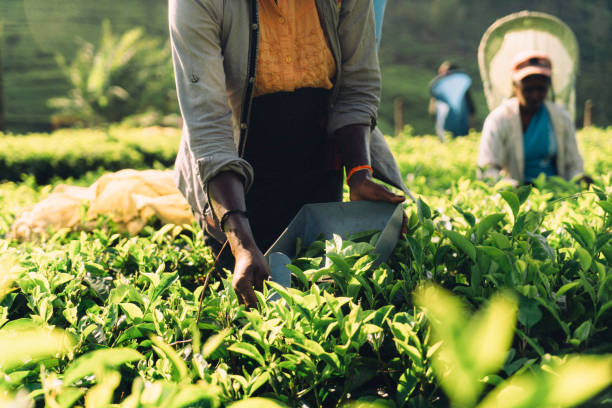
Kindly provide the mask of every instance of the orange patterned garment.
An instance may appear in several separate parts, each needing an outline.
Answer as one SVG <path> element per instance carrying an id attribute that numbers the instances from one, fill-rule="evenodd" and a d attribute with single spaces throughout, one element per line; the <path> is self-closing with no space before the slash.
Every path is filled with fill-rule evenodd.
<path id="1" fill-rule="evenodd" d="M 260 37 L 255 88 L 255 96 L 283 91 L 290 92 L 300 88 L 310 87 L 328 89 L 332 88 L 332 79 L 336 72 L 336 65 L 322 29 L 314 0 L 258 0 L 259 4 L 260 32 Z"/>

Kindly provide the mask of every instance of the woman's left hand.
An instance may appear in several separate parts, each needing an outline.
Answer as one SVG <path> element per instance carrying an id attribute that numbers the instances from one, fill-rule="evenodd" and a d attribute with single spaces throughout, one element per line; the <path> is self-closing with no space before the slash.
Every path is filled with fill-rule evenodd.
<path id="1" fill-rule="evenodd" d="M 386 187 L 373 181 L 366 169 L 356 173 L 351 177 L 349 182 L 350 192 L 350 200 L 353 201 L 367 200 L 372 201 L 380 201 L 389 202 L 395 204 L 401 203 L 405 200 L 404 196 L 394 194 Z"/>
<path id="2" fill-rule="evenodd" d="M 399 204 L 406 200 L 404 196 L 395 194 L 386 187 L 373 181 L 368 171 L 363 170 L 355 173 L 349 180 L 350 196 L 350 201 L 359 201 L 363 200 L 388 202 L 394 204 Z M 405 234 L 407 231 L 407 217 L 405 213 L 403 213 L 402 227 L 401 234 Z"/>

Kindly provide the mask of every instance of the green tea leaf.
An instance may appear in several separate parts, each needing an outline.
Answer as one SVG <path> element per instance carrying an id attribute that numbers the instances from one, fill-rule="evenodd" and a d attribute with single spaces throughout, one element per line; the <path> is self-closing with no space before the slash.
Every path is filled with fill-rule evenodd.
<path id="1" fill-rule="evenodd" d="M 88 390 L 84 388 L 66 387 L 62 387 L 61 391 L 57 397 L 57 401 L 58 405 L 62 408 L 69 408 L 73 406 Z"/>
<path id="2" fill-rule="evenodd" d="M 533 258 L 535 259 L 542 260 L 549 259 L 554 262 L 556 258 L 556 255 L 554 250 L 548 243 L 547 239 L 543 235 L 539 234 L 532 233 L 527 230 L 527 235 L 529 236 L 532 246 Z"/>
<path id="3" fill-rule="evenodd" d="M 579 247 L 575 249 L 575 255 L 577 258 L 584 271 L 588 271 L 592 263 L 592 258 L 590 254 L 583 248 Z"/>
<path id="4" fill-rule="evenodd" d="M 288 408 L 288 406 L 280 402 L 271 399 L 265 398 L 257 397 L 255 398 L 251 398 L 233 403 L 232 402 L 227 408 Z"/>
<path id="5" fill-rule="evenodd" d="M 485 235 L 489 230 L 500 222 L 506 215 L 502 213 L 497 213 L 488 215 L 481 220 L 476 226 L 476 234 L 478 241 L 482 241 L 482 240 Z"/>
<path id="6" fill-rule="evenodd" d="M 95 276 L 103 276 L 107 275 L 107 273 L 103 265 L 98 264 L 93 262 L 86 262 L 84 265 L 84 270 Z"/>
<path id="7" fill-rule="evenodd" d="M 472 243 L 466 238 L 457 232 L 450 230 L 444 230 L 445 235 L 449 238 L 458 249 L 460 249 L 470 257 L 474 261 L 476 261 L 476 249 Z"/>
<path id="8" fill-rule="evenodd" d="M 577 280 L 576 280 L 563 285 L 555 295 L 555 300 L 557 300 L 557 299 L 568 291 L 576 287 L 580 286 L 581 281 Z"/>
<path id="9" fill-rule="evenodd" d="M 431 211 L 429 206 L 423 201 L 421 197 L 419 197 L 416 202 L 417 208 L 417 214 L 420 222 L 423 223 L 425 219 L 431 219 Z"/>
<path id="10" fill-rule="evenodd" d="M 598 205 L 606 212 L 611 215 L 612 215 L 612 203 L 607 201 L 598 201 L 597 204 Z"/>
<path id="11" fill-rule="evenodd" d="M 180 278 L 177 271 L 172 273 L 162 273 L 162 275 L 158 285 L 156 285 L 150 300 L 151 304 L 165 291 L 175 282 Z"/>
<path id="12" fill-rule="evenodd" d="M 476 219 L 473 214 L 462 209 L 460 206 L 454 205 L 453 208 L 455 208 L 463 217 L 468 223 L 470 227 L 474 227 L 476 220 Z"/>
<path id="13" fill-rule="evenodd" d="M 539 304 L 535 301 L 531 299 L 525 297 L 521 297 L 519 303 L 519 307 L 518 318 L 519 322 L 529 329 L 534 326 L 541 320 L 543 315 L 539 308 Z"/>
<path id="14" fill-rule="evenodd" d="M 142 320 L 143 316 L 143 312 L 142 311 L 139 307 L 132 303 L 120 303 L 119 305 L 125 313 L 128 318 L 132 323 L 136 320 Z"/>
<path id="15" fill-rule="evenodd" d="M 228 350 L 236 353 L 244 355 L 256 361 L 259 365 L 263 367 L 265 366 L 265 362 L 264 358 L 256 347 L 251 344 L 243 342 L 232 343 L 228 348 Z"/>
<path id="16" fill-rule="evenodd" d="M 466 319 L 464 313 L 464 306 L 460 300 L 446 291 L 435 286 L 431 285 L 419 289 L 415 295 L 415 303 L 424 309 L 428 320 L 433 329 L 434 340 L 443 342 L 437 353 L 433 354 L 433 365 L 434 373 L 446 393 L 454 404 L 464 406 L 470 406 L 475 402 L 484 385 L 476 374 L 472 367 L 472 355 L 465 356 L 465 343 L 463 339 L 466 326 Z"/>
<path id="17" fill-rule="evenodd" d="M 510 191 L 501 191 L 500 194 L 509 206 L 511 210 L 513 215 L 513 219 L 516 220 L 519 212 L 520 207 L 520 203 L 519 199 L 516 194 Z"/>
<path id="18" fill-rule="evenodd" d="M 231 328 L 226 328 L 216 334 L 209 337 L 205 343 L 202 348 L 201 354 L 205 359 L 209 357 L 212 353 L 216 351 L 220 345 L 224 342 L 227 337 L 231 332 Z"/>
<path id="19" fill-rule="evenodd" d="M 126 348 L 113 348 L 111 349 L 103 349 L 90 352 L 81 356 L 71 363 L 67 368 L 64 375 L 64 384 L 71 384 L 85 377 L 108 368 L 115 368 L 127 363 L 144 359 L 144 356 L 135 350 Z"/>
<path id="20" fill-rule="evenodd" d="M 185 408 L 197 406 L 201 406 L 214 408 L 219 405 L 218 401 L 221 390 L 217 387 L 200 381 L 198 384 L 191 384 L 185 385 L 183 384 L 179 386 L 172 384 L 173 387 L 176 387 L 176 391 L 170 400 L 168 400 L 164 407 L 171 408 Z"/>
<path id="21" fill-rule="evenodd" d="M 583 322 L 580 326 L 575 329 L 573 334 L 575 339 L 576 339 L 581 343 L 587 340 L 590 336 L 590 334 L 592 330 L 592 324 L 590 320 L 586 320 L 588 321 Z"/>
<path id="22" fill-rule="evenodd" d="M 370 243 L 361 242 L 359 243 L 353 243 L 348 245 L 341 251 L 341 255 L 346 257 L 353 256 L 363 256 L 371 252 L 375 247 L 369 244 Z"/>
<path id="23" fill-rule="evenodd" d="M 510 241 L 507 236 L 501 233 L 494 231 L 493 231 L 488 234 L 493 238 L 493 239 L 497 248 L 504 250 L 502 249 L 510 249 L 512 245 Z"/>
<path id="24" fill-rule="evenodd" d="M 390 315 L 395 306 L 391 305 L 387 305 L 378 309 L 374 315 L 371 321 L 372 324 L 382 327 L 389 318 Z"/>
<path id="25" fill-rule="evenodd" d="M 527 217 L 528 213 L 522 213 L 517 216 L 519 217 L 514 219 L 514 224 L 512 230 L 512 236 L 517 237 L 524 231 L 527 224 Z"/>
<path id="26" fill-rule="evenodd" d="M 601 306 L 597 312 L 596 317 L 596 321 L 608 310 L 612 308 L 612 299 Z"/>
<path id="27" fill-rule="evenodd" d="M 152 323 L 140 323 L 130 327 L 123 332 L 121 334 L 114 343 L 114 347 L 128 341 L 135 339 L 146 337 L 150 334 L 155 333 L 156 329 L 155 325 Z"/>
<path id="28" fill-rule="evenodd" d="M 606 388 L 612 383 L 612 357 L 608 355 L 601 355 L 597 356 L 569 356 L 565 362 L 559 367 L 554 369 L 554 374 L 549 375 L 549 389 L 547 402 L 547 406 L 564 407 L 568 407 L 575 406 L 582 403 Z"/>
<path id="29" fill-rule="evenodd" d="M 524 341 L 532 347 L 540 357 L 544 357 L 546 354 L 542 347 L 538 344 L 537 338 L 532 338 L 530 337 L 525 333 L 521 330 L 517 328 L 516 330 L 516 334 Z"/>
<path id="30" fill-rule="evenodd" d="M 67 333 L 58 329 L 46 329 L 33 327 L 26 324 L 22 325 L 20 329 L 15 329 L 16 325 L 8 327 L 8 323 L 0 332 L 0 370 L 7 373 L 18 367 L 22 367 L 24 364 L 37 362 L 46 359 L 59 358 L 72 351 L 73 345 L 73 338 Z"/>
<path id="31" fill-rule="evenodd" d="M 418 383 L 418 379 L 412 374 L 409 369 L 400 376 L 397 387 L 396 403 L 398 408 L 403 408 L 410 398 L 416 388 Z"/>
<path id="32" fill-rule="evenodd" d="M 160 337 L 156 336 L 151 336 L 151 340 L 155 346 L 157 346 L 170 361 L 174 368 L 173 372 L 172 379 L 177 382 L 182 381 L 189 381 L 189 372 L 184 360 L 181 357 L 172 347 L 163 341 Z"/>
<path id="33" fill-rule="evenodd" d="M 102 378 L 97 379 L 98 383 L 87 392 L 85 396 L 85 408 L 105 408 L 109 406 L 113 398 L 113 393 L 121 381 L 121 377 L 119 373 L 112 371 L 114 372 L 105 372 Z"/>
<path id="34" fill-rule="evenodd" d="M 569 224 L 565 223 L 566 229 L 575 240 L 586 249 L 590 251 L 592 250 L 595 242 L 595 234 L 593 230 L 589 227 L 581 224 Z"/>
<path id="35" fill-rule="evenodd" d="M 518 307 L 517 302 L 509 293 L 495 295 L 486 306 L 471 318 L 462 335 L 462 341 L 477 376 L 482 376 L 496 372 L 502 367 L 513 339 Z"/>
<path id="36" fill-rule="evenodd" d="M 351 268 L 344 257 L 341 255 L 334 253 L 331 252 L 326 254 L 326 255 L 332 262 L 335 267 L 340 271 L 348 275 L 352 274 L 351 273 Z"/>
<path id="37" fill-rule="evenodd" d="M 530 194 L 532 190 L 532 186 L 530 185 L 524 185 L 520 187 L 516 190 L 516 194 L 519 200 L 520 205 L 521 205 L 526 201 Z"/>
<path id="38" fill-rule="evenodd" d="M 497 248 L 489 246 L 477 246 L 478 249 L 482 251 L 492 259 L 501 267 L 504 272 L 509 273 L 512 271 L 512 266 L 508 258 L 508 255 L 503 251 Z"/>
<path id="39" fill-rule="evenodd" d="M 607 232 L 599 234 L 598 235 L 596 239 L 594 249 L 595 253 L 596 253 L 602 250 L 608 243 L 608 242 L 612 241 L 612 232 Z"/>
<path id="40" fill-rule="evenodd" d="M 391 400 L 377 397 L 373 396 L 366 396 L 358 398 L 356 401 L 352 401 L 342 406 L 345 408 L 395 408 L 395 404 Z"/>

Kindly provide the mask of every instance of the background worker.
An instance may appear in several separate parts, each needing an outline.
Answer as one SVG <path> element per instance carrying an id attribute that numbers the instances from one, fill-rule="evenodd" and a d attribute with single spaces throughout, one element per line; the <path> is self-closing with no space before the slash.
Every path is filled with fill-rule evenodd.
<path id="1" fill-rule="evenodd" d="M 547 176 L 559 176 L 567 180 L 583 174 L 583 161 L 577 147 L 574 124 L 569 114 L 563 107 L 546 99 L 551 85 L 551 60 L 546 54 L 536 51 L 527 51 L 517 54 L 511 65 L 511 72 L 515 96 L 505 101 L 488 115 L 484 123 L 479 150 L 478 165 L 483 171 L 482 176 L 496 179 L 502 177 L 512 179 L 515 184 L 531 182 L 543 173 Z M 589 176 L 583 176 L 584 181 L 592 182 Z"/>
<path id="2" fill-rule="evenodd" d="M 459 70 L 457 65 L 449 61 L 444 61 L 438 69 L 438 75 L 434 78 L 430 84 L 431 97 L 428 110 L 430 115 L 435 118 L 435 129 L 439 139 L 443 142 L 445 139 L 445 133 L 448 132 L 454 137 L 467 135 L 469 130 L 473 126 L 475 111 L 474 103 L 470 93 L 471 80 L 467 74 Z M 448 82 L 449 76 L 454 74 L 454 79 Z"/>

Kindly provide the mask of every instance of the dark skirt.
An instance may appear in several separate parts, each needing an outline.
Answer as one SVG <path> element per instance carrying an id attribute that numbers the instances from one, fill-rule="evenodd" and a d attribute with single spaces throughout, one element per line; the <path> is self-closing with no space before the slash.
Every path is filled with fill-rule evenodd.
<path id="1" fill-rule="evenodd" d="M 341 168 L 335 148 L 327 136 L 326 125 L 328 91 L 322 89 L 305 88 L 290 92 L 283 92 L 265 95 L 254 98 L 252 105 L 250 125 L 244 156 L 254 169 L 254 181 L 245 198 L 250 223 L 257 245 L 264 254 L 284 230 L 303 205 L 308 203 L 335 202 L 341 201 L 343 181 Z"/>

